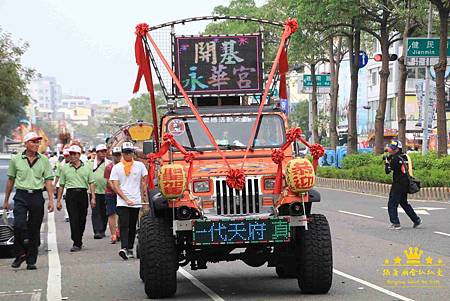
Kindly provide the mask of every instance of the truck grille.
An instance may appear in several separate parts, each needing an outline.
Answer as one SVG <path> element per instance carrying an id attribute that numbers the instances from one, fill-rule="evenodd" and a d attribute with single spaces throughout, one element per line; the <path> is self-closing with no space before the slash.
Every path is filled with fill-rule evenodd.
<path id="1" fill-rule="evenodd" d="M 243 190 L 239 191 L 231 188 L 227 186 L 226 181 L 224 178 L 215 180 L 215 185 L 216 207 L 218 215 L 233 215 L 259 213 L 260 211 L 260 202 L 261 196 L 259 178 L 247 178 Z"/>
<path id="2" fill-rule="evenodd" d="M 0 242 L 5 242 L 9 240 L 14 234 L 13 235 L 13 231 L 10 227 L 6 226 L 0 226 Z"/>

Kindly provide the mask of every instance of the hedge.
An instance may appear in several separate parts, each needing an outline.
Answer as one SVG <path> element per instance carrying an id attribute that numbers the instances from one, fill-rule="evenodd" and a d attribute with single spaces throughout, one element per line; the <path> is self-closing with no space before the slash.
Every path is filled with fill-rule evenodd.
<path id="1" fill-rule="evenodd" d="M 349 179 L 378 182 L 392 184 L 392 173 L 386 176 L 384 169 L 384 163 L 381 155 L 376 155 L 369 153 L 361 153 L 344 157 L 343 162 L 343 167 L 340 169 L 332 167 L 319 167 L 317 173 L 318 177 Z M 439 158 L 435 153 L 431 153 L 424 155 L 414 153 L 410 155 L 413 165 L 413 170 L 414 176 L 421 180 L 422 187 L 450 187 L 450 156 Z"/>

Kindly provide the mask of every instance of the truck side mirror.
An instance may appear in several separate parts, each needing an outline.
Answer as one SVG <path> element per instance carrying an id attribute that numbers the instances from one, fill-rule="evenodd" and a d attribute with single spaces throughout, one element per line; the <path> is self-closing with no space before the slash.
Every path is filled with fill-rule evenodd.
<path id="1" fill-rule="evenodd" d="M 154 142 L 153 140 L 143 141 L 143 151 L 144 155 L 151 154 L 149 153 L 154 153 L 155 149 Z"/>

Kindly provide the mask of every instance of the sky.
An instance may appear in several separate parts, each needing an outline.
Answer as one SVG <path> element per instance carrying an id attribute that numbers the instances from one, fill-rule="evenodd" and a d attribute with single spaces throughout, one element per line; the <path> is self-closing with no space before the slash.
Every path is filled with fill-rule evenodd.
<path id="1" fill-rule="evenodd" d="M 22 61 L 24 65 L 33 68 L 43 76 L 54 76 L 66 94 L 90 97 L 94 102 L 107 99 L 125 104 L 133 96 L 132 90 L 136 76 L 137 68 L 134 57 L 135 25 L 144 22 L 150 26 L 179 19 L 198 16 L 210 15 L 216 5 L 228 5 L 229 0 L 126 0 L 0 0 L 0 26 L 4 32 L 11 33 L 15 41 L 23 40 L 28 42 L 30 46 Z M 197 34 L 203 30 L 206 22 L 176 27 L 177 34 Z M 145 84 L 142 83 L 140 92 L 144 92 Z M 260 5 L 265 1 L 256 1 Z"/>

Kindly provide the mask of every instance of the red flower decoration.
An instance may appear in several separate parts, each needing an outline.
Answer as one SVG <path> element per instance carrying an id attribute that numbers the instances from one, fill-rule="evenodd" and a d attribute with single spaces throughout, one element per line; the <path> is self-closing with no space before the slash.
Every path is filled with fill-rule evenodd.
<path id="1" fill-rule="evenodd" d="M 318 144 L 312 144 L 310 147 L 310 151 L 312 156 L 314 159 L 318 159 L 324 155 L 324 149 L 322 145 Z"/>
<path id="2" fill-rule="evenodd" d="M 191 163 L 193 162 L 195 158 L 195 154 L 192 152 L 188 152 L 188 153 L 184 155 L 184 159 L 186 163 Z"/>
<path id="3" fill-rule="evenodd" d="M 226 177 L 226 182 L 229 187 L 239 190 L 243 190 L 245 183 L 245 175 L 242 169 L 230 169 Z"/>
<path id="4" fill-rule="evenodd" d="M 286 134 L 287 140 L 288 141 L 292 142 L 301 138 L 302 132 L 301 128 L 289 128 Z"/>
<path id="5" fill-rule="evenodd" d="M 281 164 L 285 157 L 284 152 L 280 149 L 274 149 L 272 153 L 272 161 L 276 164 Z"/>
<path id="6" fill-rule="evenodd" d="M 137 25 L 136 28 L 135 34 L 139 36 L 145 36 L 146 34 L 149 30 L 149 25 L 146 23 L 141 23 Z"/>
<path id="7" fill-rule="evenodd" d="M 290 29 L 290 34 L 292 34 L 294 33 L 298 30 L 299 26 L 297 20 L 294 18 L 288 18 L 285 22 L 285 27 L 289 27 Z"/>

